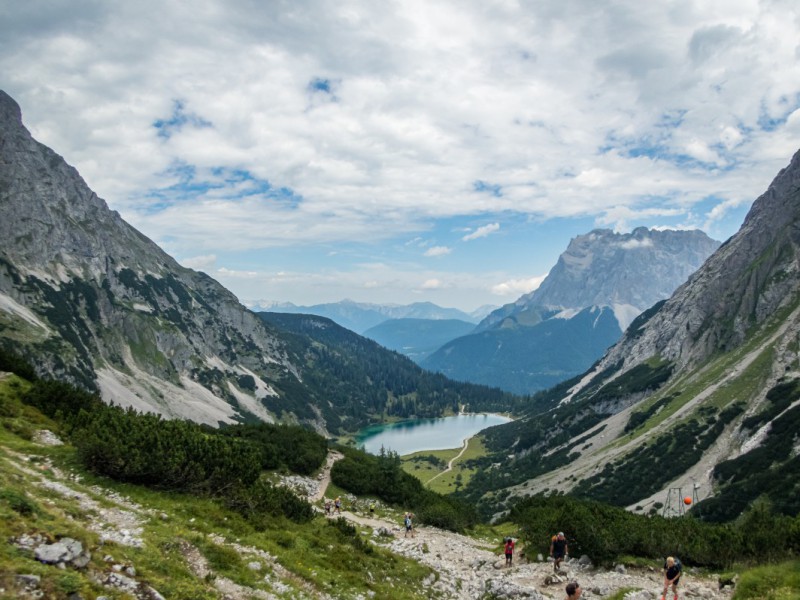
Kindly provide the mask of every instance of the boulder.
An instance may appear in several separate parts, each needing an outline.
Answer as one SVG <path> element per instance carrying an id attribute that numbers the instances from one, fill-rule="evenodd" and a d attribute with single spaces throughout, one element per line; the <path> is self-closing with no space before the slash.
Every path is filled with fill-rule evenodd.
<path id="1" fill-rule="evenodd" d="M 78 541 L 71 538 L 65 538 L 53 544 L 43 544 L 36 548 L 34 552 L 35 558 L 41 562 L 48 564 L 64 565 L 69 564 L 77 568 L 82 568 L 87 565 L 91 557 L 88 552 L 84 552 L 82 544 Z"/>

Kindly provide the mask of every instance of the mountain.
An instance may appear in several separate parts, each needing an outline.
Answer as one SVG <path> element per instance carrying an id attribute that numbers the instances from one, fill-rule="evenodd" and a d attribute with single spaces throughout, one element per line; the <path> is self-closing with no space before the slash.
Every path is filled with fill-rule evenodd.
<path id="1" fill-rule="evenodd" d="M 264 420 L 302 421 L 325 433 L 350 429 L 389 413 L 397 406 L 410 415 L 402 400 L 406 394 L 418 397 L 413 406 L 428 416 L 436 412 L 415 385 L 428 385 L 422 380 L 404 380 L 404 390 L 379 389 L 366 405 L 359 390 L 372 385 L 349 372 L 329 371 L 323 376 L 311 359 L 319 359 L 311 351 L 295 351 L 310 340 L 299 341 L 296 334 L 279 331 L 239 303 L 235 296 L 207 275 L 183 267 L 109 208 L 59 155 L 33 139 L 22 123 L 20 107 L 6 94 L 0 91 L 0 291 L 0 344 L 24 355 L 44 375 L 72 382 L 101 394 L 106 402 L 209 424 Z M 387 354 L 417 369 L 410 361 L 375 345 L 371 352 Z M 337 405 L 322 392 L 334 388 L 344 404 Z M 460 395 L 448 393 L 448 409 L 460 403 Z M 327 346 L 328 355 L 339 351 Z M 440 391 L 449 384 L 439 382 Z"/>
<path id="2" fill-rule="evenodd" d="M 300 306 L 289 303 L 257 303 L 252 308 L 257 312 L 277 312 L 293 314 L 309 314 L 326 317 L 340 325 L 360 334 L 385 321 L 393 319 L 460 320 L 475 324 L 484 316 L 481 309 L 469 314 L 454 308 L 443 308 L 429 302 L 420 302 L 407 305 L 386 305 L 370 303 L 360 303 L 348 299 L 334 303 L 327 303 L 308 306 Z"/>
<path id="3" fill-rule="evenodd" d="M 383 346 L 401 353 L 418 363 L 449 341 L 467 334 L 474 330 L 476 324 L 456 319 L 424 319 L 402 318 L 387 320 L 365 331 L 363 335 L 377 342 Z"/>
<path id="4" fill-rule="evenodd" d="M 656 302 L 667 297 L 720 245 L 700 231 L 651 230 L 641 227 L 628 234 L 619 234 L 601 228 L 573 239 L 538 289 L 490 313 L 470 335 L 450 341 L 421 363 L 425 368 L 443 373 L 455 379 L 496 386 L 520 394 L 536 392 L 583 372 L 620 338 L 622 332 L 636 316 Z M 603 318 L 592 319 L 593 314 Z"/>
<path id="5" fill-rule="evenodd" d="M 598 229 L 572 239 L 540 287 L 492 313 L 479 324 L 481 329 L 500 324 L 509 319 L 523 324 L 542 311 L 580 310 L 590 306 L 608 306 L 613 308 L 623 329 L 640 313 L 657 302 L 670 296 L 678 286 L 685 282 L 720 244 L 699 230 L 654 230 L 640 227 L 627 234 L 619 234 L 607 229 Z"/>
<path id="6" fill-rule="evenodd" d="M 533 398 L 531 416 L 488 431 L 486 442 L 492 453 L 487 462 L 514 455 L 489 477 L 480 474 L 471 480 L 467 494 L 490 505 L 498 499 L 554 490 L 611 502 L 638 511 L 678 511 L 676 499 L 683 494 L 700 501 L 692 510 L 709 519 L 733 519 L 760 495 L 768 496 L 775 511 L 795 516 L 800 510 L 800 461 L 797 454 L 797 432 L 800 427 L 800 361 L 797 349 L 800 335 L 800 151 L 752 206 L 740 230 L 720 247 L 670 298 L 653 306 L 634 321 L 622 337 L 588 372 Z"/>
<path id="7" fill-rule="evenodd" d="M 322 414 L 326 422 L 348 421 L 360 427 L 369 424 L 368 415 L 387 415 L 399 417 L 436 417 L 448 412 L 454 413 L 463 408 L 471 412 L 506 411 L 521 407 L 525 400 L 498 389 L 466 383 L 455 382 L 441 375 L 427 372 L 403 355 L 384 349 L 375 342 L 338 325 L 329 319 L 313 315 L 260 312 L 259 317 L 272 328 L 282 333 L 287 344 L 288 355 L 294 362 L 313 366 L 302 371 L 303 388 L 316 410 Z"/>

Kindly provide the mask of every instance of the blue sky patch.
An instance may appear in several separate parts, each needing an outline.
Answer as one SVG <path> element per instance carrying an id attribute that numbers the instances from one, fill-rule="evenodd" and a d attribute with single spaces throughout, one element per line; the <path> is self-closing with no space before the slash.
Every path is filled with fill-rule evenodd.
<path id="1" fill-rule="evenodd" d="M 785 107 L 782 113 L 776 117 L 770 115 L 765 103 L 762 100 L 761 108 L 758 120 L 758 125 L 761 130 L 770 132 L 774 131 L 785 124 L 791 114 L 800 107 L 800 93 L 794 99 L 791 103 L 788 97 L 781 98 L 781 104 Z"/>
<path id="2" fill-rule="evenodd" d="M 482 180 L 476 180 L 473 184 L 474 191 L 481 192 L 485 192 L 495 197 L 502 197 L 502 187 L 498 184 L 493 184 L 486 182 Z"/>
<path id="3" fill-rule="evenodd" d="M 278 201 L 290 208 L 296 208 L 303 198 L 288 187 L 274 187 L 268 180 L 257 177 L 247 170 L 222 167 L 215 167 L 207 170 L 206 175 L 199 173 L 195 166 L 182 163 L 177 163 L 162 174 L 166 177 L 178 179 L 177 183 L 162 188 L 150 189 L 147 198 L 160 200 L 152 205 L 150 212 L 157 212 L 175 203 L 194 200 L 212 190 L 222 191 L 218 196 L 229 201 L 255 197 Z M 230 190 L 226 195 L 225 190 Z"/>
<path id="4" fill-rule="evenodd" d="M 212 123 L 194 113 L 186 112 L 186 106 L 184 101 L 180 100 L 174 100 L 172 115 L 167 119 L 159 119 L 152 123 L 158 131 L 157 135 L 162 138 L 168 139 L 187 125 L 197 128 L 204 128 L 211 127 Z"/>

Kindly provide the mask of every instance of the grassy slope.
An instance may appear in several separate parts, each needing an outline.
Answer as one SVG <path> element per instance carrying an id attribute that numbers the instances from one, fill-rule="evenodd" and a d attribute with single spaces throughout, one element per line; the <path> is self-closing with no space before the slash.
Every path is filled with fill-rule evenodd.
<path id="1" fill-rule="evenodd" d="M 212 500 L 186 495 L 162 493 L 93 476 L 80 469 L 71 446 L 45 447 L 29 441 L 33 432 L 39 429 L 57 430 L 57 425 L 16 399 L 26 384 L 14 376 L 0 380 L 0 585 L 2 598 L 17 597 L 13 589 L 14 574 L 36 574 L 42 578 L 41 588 L 47 597 L 64 598 L 71 592 L 80 592 L 86 599 L 102 595 L 120 599 L 122 594 L 99 587 L 93 576 L 111 571 L 103 557 L 112 556 L 115 563 L 135 566 L 137 579 L 146 581 L 167 598 L 193 600 L 218 597 L 214 581 L 223 577 L 250 588 L 267 590 L 286 598 L 314 597 L 323 592 L 346 599 L 373 591 L 377 596 L 407 599 L 428 597 L 420 582 L 431 573 L 427 567 L 375 547 L 366 553 L 347 535 L 321 517 L 303 526 L 278 518 L 263 531 L 257 531 L 238 515 L 225 509 Z M 142 506 L 143 548 L 101 543 L 98 534 L 88 528 L 98 517 L 80 506 L 78 501 L 41 487 L 48 480 L 63 484 L 107 507 L 115 506 L 109 498 L 119 494 Z M 92 560 L 86 570 L 60 569 L 37 562 L 30 553 L 17 549 L 9 540 L 24 533 L 43 535 L 51 540 L 73 536 L 92 552 Z M 196 547 L 209 563 L 212 574 L 201 578 L 191 572 L 182 551 L 187 544 Z M 255 572 L 246 566 L 255 559 L 265 565 L 265 570 Z M 234 541 L 253 550 L 240 554 L 229 545 Z M 257 557 L 258 550 L 275 557 L 272 561 Z M 274 583 L 263 581 L 267 572 Z"/>
<path id="2" fill-rule="evenodd" d="M 453 459 L 461 452 L 461 448 L 417 452 L 401 457 L 404 470 L 417 478 L 433 491 L 444 494 L 452 493 L 458 489 L 457 479 L 460 475 L 461 486 L 466 485 L 475 472 L 475 468 L 471 468 L 466 465 L 467 461 L 485 456 L 487 452 L 482 436 L 472 436 L 468 441 L 468 447 L 461 456 L 454 461 L 452 470 L 443 473 L 448 462 Z M 433 456 L 442 461 L 440 465 L 435 465 L 431 462 L 422 459 L 429 456 Z"/>

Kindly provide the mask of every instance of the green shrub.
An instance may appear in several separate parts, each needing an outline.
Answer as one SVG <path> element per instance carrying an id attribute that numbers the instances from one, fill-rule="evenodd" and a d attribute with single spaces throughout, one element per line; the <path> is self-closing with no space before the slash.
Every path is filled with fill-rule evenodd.
<path id="1" fill-rule="evenodd" d="M 238 486 L 234 489 L 227 492 L 223 499 L 227 506 L 241 514 L 257 528 L 265 528 L 272 517 L 283 516 L 297 523 L 305 523 L 314 518 L 314 511 L 309 503 L 297 497 L 291 490 L 278 486 L 274 486 L 265 480 L 259 480 L 249 486 Z"/>
<path id="2" fill-rule="evenodd" d="M 11 509 L 23 516 L 28 516 L 38 512 L 40 507 L 33 501 L 23 492 L 8 488 L 0 488 L 0 500 L 8 504 Z"/>
<path id="3" fill-rule="evenodd" d="M 375 496 L 388 503 L 415 512 L 420 522 L 455 531 L 461 531 L 474 525 L 477 521 L 477 515 L 473 507 L 454 497 L 441 495 L 425 488 L 419 480 L 402 470 L 399 456 L 392 452 L 383 452 L 378 456 L 373 456 L 362 451 L 349 448 L 342 448 L 345 458 L 337 462 L 331 470 L 331 477 L 334 484 L 354 494 Z"/>
<path id="4" fill-rule="evenodd" d="M 800 596 L 800 561 L 794 561 L 759 567 L 746 571 L 741 574 L 733 596 L 733 600 L 798 600 Z"/>
<path id="5" fill-rule="evenodd" d="M 518 503 L 512 508 L 509 517 L 522 531 L 526 544 L 543 552 L 547 551 L 551 535 L 558 531 L 565 531 L 572 555 L 588 554 L 595 562 L 609 563 L 617 561 L 624 554 L 659 560 L 668 555 L 678 556 L 684 564 L 722 568 L 728 567 L 735 562 L 773 560 L 789 556 L 793 541 L 791 530 L 793 522 L 771 512 L 768 503 L 758 502 L 737 523 L 719 524 L 704 522 L 689 515 L 675 518 L 649 517 L 634 514 L 620 508 L 567 496 L 534 496 Z"/>
<path id="6" fill-rule="evenodd" d="M 0 371 L 10 372 L 30 381 L 34 381 L 38 379 L 35 369 L 24 359 L 12 350 L 0 346 Z"/>
<path id="7" fill-rule="evenodd" d="M 91 413 L 82 412 L 77 416 L 78 429 L 73 438 L 79 456 L 86 466 L 94 471 L 118 480 L 164 489 L 216 493 L 236 484 L 247 486 L 256 480 L 260 472 L 260 463 L 257 450 L 252 443 L 208 433 L 194 423 L 177 420 L 164 420 L 158 415 L 137 413 L 131 409 L 124 410 L 103 405 Z"/>

